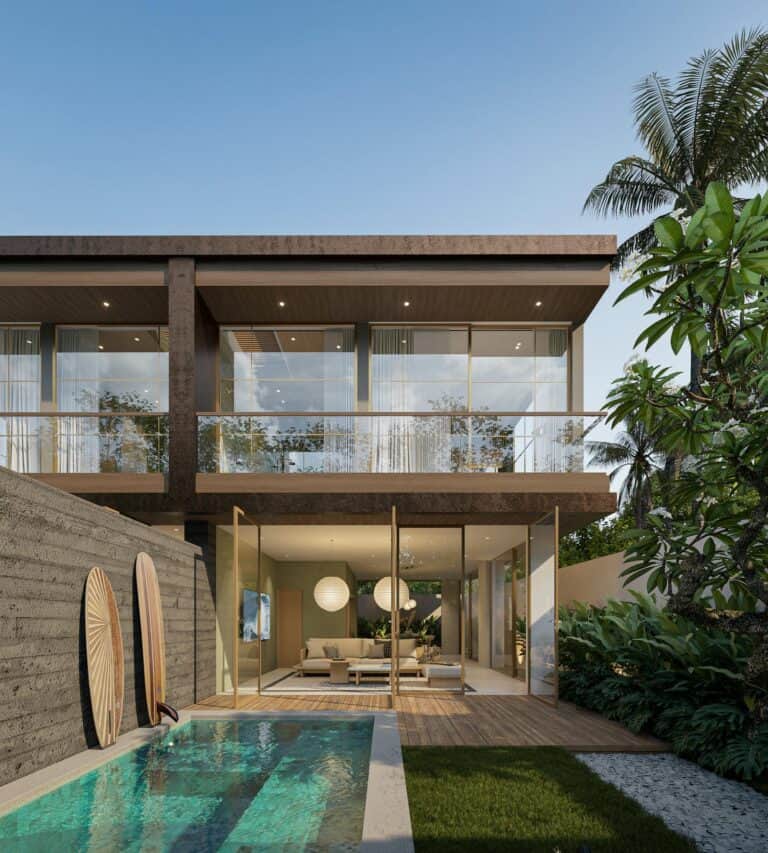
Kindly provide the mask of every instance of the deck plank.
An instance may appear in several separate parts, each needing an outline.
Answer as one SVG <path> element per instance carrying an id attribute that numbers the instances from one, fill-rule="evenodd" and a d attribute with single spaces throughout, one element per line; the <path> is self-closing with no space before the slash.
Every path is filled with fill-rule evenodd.
<path id="1" fill-rule="evenodd" d="M 634 734 L 620 724 L 566 702 L 560 702 L 557 707 L 529 696 L 476 695 L 452 696 L 444 694 L 432 696 L 416 695 L 396 697 L 393 703 L 398 716 L 402 744 L 418 746 L 560 746 L 573 751 L 661 752 L 668 749 L 666 744 L 651 736 Z M 391 709 L 393 700 L 387 695 L 341 694 L 337 696 L 240 696 L 239 709 L 257 711 L 298 711 L 367 712 Z M 190 706 L 191 711 L 232 708 L 232 696 L 217 695 Z"/>

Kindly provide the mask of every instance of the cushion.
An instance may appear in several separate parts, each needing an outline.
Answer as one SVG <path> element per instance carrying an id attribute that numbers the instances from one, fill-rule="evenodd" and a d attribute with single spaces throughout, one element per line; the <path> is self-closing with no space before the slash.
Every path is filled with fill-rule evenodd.
<path id="1" fill-rule="evenodd" d="M 328 642 L 327 639 L 323 639 L 309 638 L 306 644 L 308 654 L 307 655 L 308 658 L 322 658 L 326 657 L 323 646 Z"/>
<path id="2" fill-rule="evenodd" d="M 341 657 L 338 645 L 333 644 L 323 645 L 324 655 L 327 658 L 337 658 Z"/>
<path id="3" fill-rule="evenodd" d="M 384 652 L 384 644 L 377 643 L 369 648 L 368 653 L 368 658 L 375 659 L 382 659 L 385 657 Z"/>

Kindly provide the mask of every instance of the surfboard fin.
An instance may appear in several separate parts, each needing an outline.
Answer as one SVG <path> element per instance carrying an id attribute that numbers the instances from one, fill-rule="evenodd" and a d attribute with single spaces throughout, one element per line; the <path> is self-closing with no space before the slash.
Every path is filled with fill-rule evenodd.
<path id="1" fill-rule="evenodd" d="M 179 715 L 177 710 L 171 706 L 163 702 L 157 702 L 156 705 L 157 709 L 163 714 L 169 716 L 174 722 L 178 722 L 179 718 Z"/>

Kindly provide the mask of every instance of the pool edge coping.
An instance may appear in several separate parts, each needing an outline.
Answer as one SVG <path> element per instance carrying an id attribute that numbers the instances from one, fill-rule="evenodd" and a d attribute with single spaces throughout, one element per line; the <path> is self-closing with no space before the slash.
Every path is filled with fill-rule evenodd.
<path id="1" fill-rule="evenodd" d="M 374 721 L 371 744 L 362 837 L 360 845 L 361 853 L 374 850 L 378 853 L 410 853 L 414 848 L 398 723 L 396 711 L 374 711 L 344 712 L 343 717 L 373 717 Z M 120 736 L 115 744 L 105 749 L 95 747 L 70 756 L 0 787 L 0 817 L 93 770 L 136 749 L 193 719 L 243 719 L 284 717 L 305 718 L 339 717 L 340 713 L 332 711 L 238 711 L 222 709 L 206 711 L 180 711 L 178 723 L 139 728 Z"/>

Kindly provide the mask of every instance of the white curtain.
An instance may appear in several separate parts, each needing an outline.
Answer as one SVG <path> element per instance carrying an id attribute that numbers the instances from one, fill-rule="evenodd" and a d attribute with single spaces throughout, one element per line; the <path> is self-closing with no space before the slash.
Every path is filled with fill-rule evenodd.
<path id="1" fill-rule="evenodd" d="M 372 382 L 372 404 L 374 411 L 395 412 L 408 410 L 407 387 L 407 359 L 413 352 L 413 331 L 387 327 L 372 328 L 373 357 Z M 372 471 L 376 473 L 406 473 L 414 470 L 411 455 L 411 419 L 400 415 L 371 417 L 372 455 Z"/>
<path id="2" fill-rule="evenodd" d="M 95 412 L 99 410 L 98 387 L 98 343 L 99 329 L 87 328 L 59 328 L 58 333 L 57 374 L 57 407 L 60 411 L 81 412 Z M 61 417 L 57 419 L 57 470 L 61 473 L 94 473 L 100 471 L 99 418 Z"/>
<path id="3" fill-rule="evenodd" d="M 2 363 L 0 370 L 0 412 L 37 412 L 40 408 L 40 370 L 39 333 L 37 329 L 17 327 L 0 328 L 0 359 Z M 34 473 L 40 470 L 39 445 L 39 431 L 41 422 L 38 418 L 1 416 L 0 430 L 4 437 L 0 451 L 0 464 L 22 473 Z"/>

